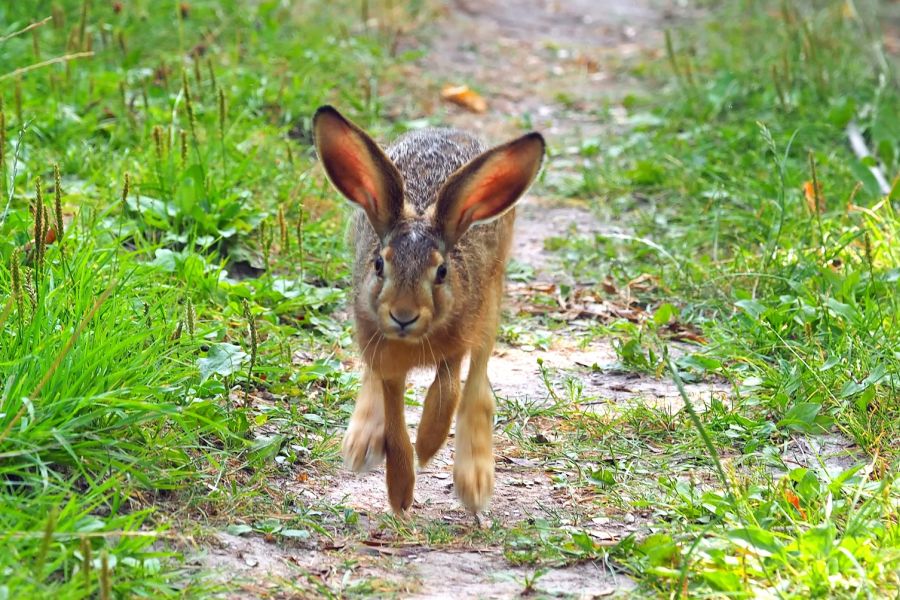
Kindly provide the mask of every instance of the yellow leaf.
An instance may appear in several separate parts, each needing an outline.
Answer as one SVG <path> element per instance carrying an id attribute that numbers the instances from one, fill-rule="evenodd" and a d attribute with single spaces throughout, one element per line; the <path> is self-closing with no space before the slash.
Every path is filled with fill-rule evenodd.
<path id="1" fill-rule="evenodd" d="M 816 187 L 810 180 L 803 183 L 803 189 L 808 209 L 813 213 L 823 213 L 826 207 L 826 203 L 822 191 L 822 186 L 820 182 Z"/>
<path id="2" fill-rule="evenodd" d="M 472 112 L 479 113 L 484 113 L 487 109 L 487 102 L 476 92 L 472 90 L 466 85 L 448 85 L 443 88 L 441 95 L 443 99 L 458 105 Z"/>

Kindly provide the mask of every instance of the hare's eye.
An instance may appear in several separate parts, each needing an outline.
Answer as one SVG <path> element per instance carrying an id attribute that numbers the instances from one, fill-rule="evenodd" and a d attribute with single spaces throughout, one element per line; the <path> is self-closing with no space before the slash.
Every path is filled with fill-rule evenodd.
<path id="1" fill-rule="evenodd" d="M 384 259 L 380 256 L 375 259 L 374 264 L 375 272 L 378 277 L 382 277 L 384 270 Z"/>
<path id="2" fill-rule="evenodd" d="M 446 264 L 442 264 L 437 267 L 436 273 L 435 284 L 441 284 L 445 280 L 447 273 L 447 269 Z"/>

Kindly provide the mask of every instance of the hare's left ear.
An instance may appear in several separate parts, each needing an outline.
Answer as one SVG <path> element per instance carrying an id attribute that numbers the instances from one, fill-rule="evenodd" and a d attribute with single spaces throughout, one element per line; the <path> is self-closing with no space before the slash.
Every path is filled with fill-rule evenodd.
<path id="1" fill-rule="evenodd" d="M 435 208 L 435 222 L 449 247 L 455 244 L 472 225 L 484 223 L 501 216 L 526 192 L 539 172 L 545 151 L 545 141 L 539 133 L 533 132 L 483 153 L 453 173 L 439 190 Z"/>
<path id="2" fill-rule="evenodd" d="M 318 155 L 331 182 L 346 198 L 363 209 L 378 236 L 384 239 L 403 212 L 404 195 L 402 178 L 397 168 L 379 147 L 376 142 L 361 129 L 343 116 L 333 107 L 327 105 L 318 109 L 313 120 L 313 135 Z"/>

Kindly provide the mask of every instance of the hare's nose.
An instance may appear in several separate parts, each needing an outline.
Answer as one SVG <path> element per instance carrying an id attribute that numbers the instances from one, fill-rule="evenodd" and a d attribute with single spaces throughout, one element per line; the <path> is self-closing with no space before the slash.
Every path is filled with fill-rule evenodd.
<path id="1" fill-rule="evenodd" d="M 418 313 L 411 310 L 397 309 L 396 312 L 392 309 L 389 314 L 393 321 L 402 329 L 417 321 L 420 315 Z"/>

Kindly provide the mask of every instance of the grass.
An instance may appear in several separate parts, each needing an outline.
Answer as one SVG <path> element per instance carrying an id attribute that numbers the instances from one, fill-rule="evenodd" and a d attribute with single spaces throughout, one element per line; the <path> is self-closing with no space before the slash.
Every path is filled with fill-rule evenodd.
<path id="1" fill-rule="evenodd" d="M 653 274 L 654 287 L 636 290 L 637 302 L 654 316 L 641 324 L 618 323 L 597 332 L 615 336 L 620 361 L 631 369 L 653 373 L 674 369 L 684 379 L 719 377 L 733 386 L 738 400 L 699 415 L 698 429 L 730 460 L 712 484 L 696 485 L 685 470 L 659 478 L 656 493 L 667 525 L 657 533 L 616 549 L 647 589 L 668 595 L 703 594 L 758 597 L 882 596 L 896 594 L 900 580 L 900 547 L 897 543 L 900 354 L 898 220 L 898 88 L 896 56 L 886 55 L 876 32 L 879 15 L 876 3 L 732 3 L 719 8 L 701 29 L 690 27 L 667 35 L 667 69 L 654 64 L 643 76 L 673 83 L 663 98 L 627 97 L 628 120 L 639 124 L 597 153 L 596 144 L 582 144 L 582 155 L 593 164 L 585 177 L 570 180 L 563 192 L 597 197 L 599 214 L 630 224 L 628 235 L 560 239 L 553 242 L 573 274 L 624 289 L 639 275 Z M 828 431 L 851 438 L 866 454 L 840 474 L 785 463 L 779 458 L 789 440 Z M 709 343 L 667 363 L 667 324 L 675 320 L 700 328 Z M 845 130 L 850 121 L 858 124 L 875 156 L 862 161 L 852 154 Z M 698 430 L 684 414 L 675 428 L 692 428 L 700 466 L 715 473 L 716 456 L 699 446 Z M 880 188 L 868 168 L 877 164 L 894 180 L 889 191 Z M 616 482 L 630 482 L 630 475 L 617 471 Z"/>
<path id="2" fill-rule="evenodd" d="M 182 569 L 171 550 L 186 536 L 177 516 L 239 509 L 245 518 L 272 511 L 261 489 L 269 473 L 289 465 L 333 461 L 335 428 L 349 415 L 355 378 L 344 373 L 334 354 L 349 344 L 349 330 L 332 312 L 344 302 L 347 273 L 340 212 L 310 176 L 309 114 L 324 101 L 341 102 L 365 122 L 378 113 L 377 96 L 360 93 L 390 61 L 388 31 L 363 29 L 354 10 L 337 19 L 315 4 L 307 14 L 278 3 L 203 2 L 176 4 L 71 2 L 11 3 L 0 8 L 3 37 L 52 15 L 36 29 L 0 41 L 4 133 L 1 189 L 10 206 L 0 222 L 0 291 L 4 299 L 0 353 L 0 541 L 0 597 L 131 597 L 202 596 L 213 588 Z M 36 186 L 42 184 L 51 227 L 35 222 Z M 270 525 L 269 533 L 293 536 L 300 524 Z M 286 403 L 262 399 L 259 389 L 292 399 Z M 51 57 L 65 57 L 55 64 L 16 74 Z M 241 275 L 269 267 L 265 278 L 241 280 Z"/>
<path id="3" fill-rule="evenodd" d="M 414 103 L 401 68 L 413 55 L 396 54 L 398 31 L 420 22 L 420 3 L 304 3 L 219 1 L 106 3 L 69 1 L 4 4 L 0 9 L 2 133 L 0 255 L 0 546 L 0 598 L 208 597 L 221 592 L 221 584 L 183 563 L 183 550 L 218 529 L 293 545 L 366 536 L 356 510 L 295 495 L 272 483 L 284 477 L 316 477 L 336 466 L 340 433 L 351 411 L 358 378 L 341 365 L 352 345 L 345 310 L 348 274 L 342 208 L 312 168 L 308 119 L 317 105 L 334 101 L 375 131 L 402 130 L 407 122 L 385 123 L 388 98 Z M 724 382 L 734 393 L 691 414 L 636 403 L 607 414 L 592 414 L 578 375 L 563 381 L 542 365 L 551 403 L 501 398 L 496 427 L 517 454 L 545 469 L 555 489 L 574 500 L 575 509 L 485 530 L 388 516 L 369 523 L 389 539 L 438 547 L 501 545 L 509 562 L 528 566 L 522 589 L 539 590 L 547 568 L 590 559 L 628 571 L 646 596 L 779 597 L 891 597 L 900 587 L 900 460 L 898 186 L 884 193 L 867 170 L 876 160 L 891 178 L 900 170 L 897 58 L 885 51 L 876 28 L 890 9 L 873 3 L 757 2 L 717 4 L 701 21 L 670 31 L 660 59 L 633 69 L 653 95 L 622 98 L 628 127 L 577 145 L 583 168 L 569 177 L 548 177 L 543 191 L 586 199 L 599 216 L 625 224 L 621 234 L 560 238 L 548 242 L 574 280 L 597 282 L 596 297 L 628 298 L 648 318 L 593 325 L 591 335 L 612 339 L 623 369 L 647 375 Z M 859 447 L 858 459 L 837 469 L 791 462 L 787 447 L 839 436 Z M 545 316 L 505 322 L 501 339 L 545 351 L 568 325 Z M 400 585 L 375 578 L 334 586 L 308 573 L 289 588 L 298 595 L 389 594 Z M 844 128 L 857 122 L 876 158 L 861 162 L 851 152 Z M 599 537 L 597 517 L 636 525 Z M 706 342 L 688 346 L 671 339 L 687 327 Z M 510 278 L 527 283 L 535 269 L 516 263 Z M 612 122 L 613 112 L 599 107 L 596 121 Z M 346 572 L 361 568 L 348 556 Z"/>

